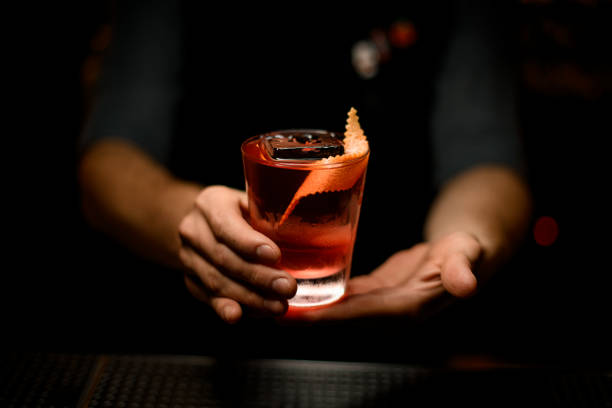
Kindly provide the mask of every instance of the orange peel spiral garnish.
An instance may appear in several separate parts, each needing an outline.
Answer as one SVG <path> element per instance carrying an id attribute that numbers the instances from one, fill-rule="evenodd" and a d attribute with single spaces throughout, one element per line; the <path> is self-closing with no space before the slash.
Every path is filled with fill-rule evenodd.
<path id="1" fill-rule="evenodd" d="M 367 159 L 360 161 L 352 166 L 342 166 L 335 168 L 316 168 L 310 171 L 308 175 L 293 197 L 290 203 L 279 221 L 279 225 L 283 224 L 295 208 L 301 198 L 313 194 L 347 190 L 353 187 L 353 186 L 365 171 L 367 164 Z M 317 163 L 326 164 L 332 164 L 346 162 L 360 157 L 366 154 L 369 150 L 369 145 L 366 137 L 359 123 L 356 109 L 352 107 L 348 113 L 344 142 L 344 154 L 333 156 L 319 160 Z"/>

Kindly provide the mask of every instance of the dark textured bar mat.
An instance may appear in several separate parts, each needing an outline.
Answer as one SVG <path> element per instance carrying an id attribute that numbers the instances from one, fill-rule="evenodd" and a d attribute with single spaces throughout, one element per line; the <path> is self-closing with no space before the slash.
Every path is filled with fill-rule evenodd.
<path id="1" fill-rule="evenodd" d="M 151 356 L 34 354 L 16 354 L 2 357 L 0 373 L 0 407 L 140 407 L 145 408 L 172 407 L 363 407 L 454 406 L 465 404 L 480 406 L 612 407 L 612 374 L 598 371 L 558 370 L 519 367 L 468 371 L 423 368 L 415 366 L 374 363 L 289 360 L 258 360 L 234 361 L 192 356 Z"/>

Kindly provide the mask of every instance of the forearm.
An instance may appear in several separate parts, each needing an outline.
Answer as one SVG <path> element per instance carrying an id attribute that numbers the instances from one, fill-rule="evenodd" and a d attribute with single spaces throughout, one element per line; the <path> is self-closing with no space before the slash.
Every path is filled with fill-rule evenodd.
<path id="1" fill-rule="evenodd" d="M 178 253 L 180 246 L 178 227 L 181 220 L 192 207 L 201 186 L 189 183 L 176 179 L 163 167 L 135 146 L 118 139 L 108 139 L 98 143 L 86 152 L 79 165 L 79 180 L 81 188 L 83 209 L 86 218 L 91 225 L 115 238 L 145 258 L 173 267 L 179 266 Z"/>
<path id="2" fill-rule="evenodd" d="M 481 266 L 483 270 L 491 270 L 511 256 L 524 235 L 530 219 L 531 199 L 528 187 L 521 177 L 511 170 L 500 166 L 479 166 L 461 173 L 452 179 L 444 186 L 435 200 L 427 217 L 424 231 L 426 240 L 431 241 L 454 232 L 466 232 L 471 234 L 482 244 L 484 251 Z"/>

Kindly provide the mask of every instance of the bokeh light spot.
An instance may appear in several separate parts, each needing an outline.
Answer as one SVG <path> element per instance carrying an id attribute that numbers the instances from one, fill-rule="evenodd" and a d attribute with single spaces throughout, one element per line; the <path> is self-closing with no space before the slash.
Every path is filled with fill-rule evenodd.
<path id="1" fill-rule="evenodd" d="M 549 246 L 553 244 L 557 239 L 559 234 L 559 229 L 557 221 L 553 218 L 549 216 L 540 216 L 536 221 L 534 225 L 533 231 L 533 235 L 535 240 L 538 245 L 545 246 Z"/>
<path id="2" fill-rule="evenodd" d="M 398 21 L 392 24 L 389 34 L 389 39 L 391 43 L 394 47 L 401 48 L 405 48 L 411 46 L 415 44 L 417 39 L 417 33 L 415 25 L 411 22 L 407 21 Z"/>

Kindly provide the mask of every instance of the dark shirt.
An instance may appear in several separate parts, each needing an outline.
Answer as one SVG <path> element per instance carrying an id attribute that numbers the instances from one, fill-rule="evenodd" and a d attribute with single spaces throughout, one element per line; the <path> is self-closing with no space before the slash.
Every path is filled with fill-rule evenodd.
<path id="1" fill-rule="evenodd" d="M 285 128 L 321 128 L 342 132 L 349 107 L 356 107 L 370 144 L 371 154 L 352 273 L 367 273 L 396 251 L 420 242 L 422 223 L 432 198 L 441 185 L 458 172 L 479 164 L 495 163 L 522 170 L 523 161 L 515 108 L 515 90 L 508 10 L 503 6 L 463 2 L 408 5 L 392 9 L 324 10 L 311 7 L 280 9 L 258 5 L 209 7 L 195 2 L 132 1 L 119 3 L 112 45 L 99 86 L 96 103 L 84 131 L 83 148 L 107 136 L 128 139 L 167 166 L 177 176 L 207 184 L 223 184 L 243 189 L 240 143 L 252 135 Z M 372 46 L 376 33 L 383 34 L 388 46 L 373 77 L 366 78 L 353 63 L 356 44 Z M 391 40 L 399 28 L 414 27 L 416 36 L 403 43 Z"/>

